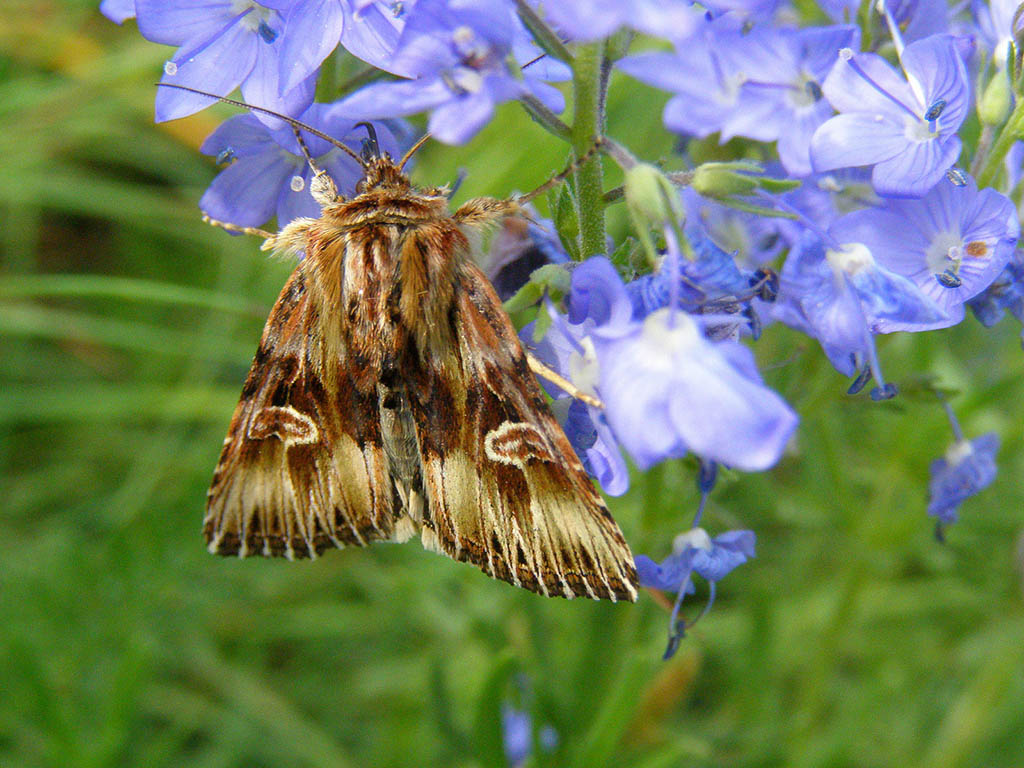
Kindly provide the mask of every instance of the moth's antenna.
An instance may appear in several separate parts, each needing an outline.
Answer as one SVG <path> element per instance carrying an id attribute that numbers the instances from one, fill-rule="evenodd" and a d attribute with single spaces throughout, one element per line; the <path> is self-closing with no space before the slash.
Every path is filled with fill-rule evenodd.
<path id="1" fill-rule="evenodd" d="M 365 170 L 367 166 L 364 160 L 355 152 L 338 140 L 315 128 L 295 119 L 268 109 L 185 86 L 168 83 L 157 83 L 156 86 L 174 88 L 210 98 L 255 112 L 266 114 L 277 118 L 287 123 L 296 131 L 300 129 L 320 138 L 343 151 L 353 158 Z M 309 159 L 308 151 L 300 138 L 300 146 L 303 147 L 305 156 Z"/>
<path id="2" fill-rule="evenodd" d="M 324 172 L 316 166 L 316 164 L 301 134 L 300 128 L 292 124 L 292 129 L 302 153 L 308 164 L 316 176 Z"/>
<path id="3" fill-rule="evenodd" d="M 431 134 L 427 133 L 422 137 L 407 151 L 398 164 L 399 172 L 403 169 L 405 165 L 418 150 L 431 138 Z"/>
<path id="4" fill-rule="evenodd" d="M 355 127 L 363 127 L 367 130 L 368 138 L 363 141 L 363 150 L 361 155 L 365 161 L 375 158 L 379 158 L 381 155 L 378 140 L 374 126 L 368 122 L 363 121 L 355 123 Z"/>

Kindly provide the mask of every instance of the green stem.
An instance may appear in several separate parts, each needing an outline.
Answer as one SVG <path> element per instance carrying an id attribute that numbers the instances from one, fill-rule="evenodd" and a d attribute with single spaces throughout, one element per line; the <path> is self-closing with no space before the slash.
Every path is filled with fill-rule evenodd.
<path id="1" fill-rule="evenodd" d="M 573 66 L 574 112 L 571 130 L 571 139 L 576 158 L 583 157 L 603 133 L 602 105 L 604 98 L 602 91 L 602 65 L 604 57 L 604 46 L 602 42 L 578 45 L 575 51 Z M 591 157 L 577 168 L 575 175 L 580 252 L 583 257 L 606 253 L 602 164 L 600 153 L 592 153 Z"/>
<path id="2" fill-rule="evenodd" d="M 993 144 L 989 155 L 981 172 L 978 176 L 977 181 L 979 188 L 984 188 L 992 185 L 998 172 L 1001 168 L 1006 155 L 1015 142 L 1024 137 L 1024 99 L 1019 99 L 1013 112 L 1001 130 L 998 137 Z"/>

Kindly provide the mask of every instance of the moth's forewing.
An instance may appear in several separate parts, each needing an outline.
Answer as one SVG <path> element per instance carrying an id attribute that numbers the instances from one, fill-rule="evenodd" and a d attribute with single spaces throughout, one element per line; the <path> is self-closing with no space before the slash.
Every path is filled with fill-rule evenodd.
<path id="1" fill-rule="evenodd" d="M 517 335 L 494 290 L 477 267 L 467 260 L 459 268 L 453 317 L 458 349 L 422 398 L 411 398 L 421 449 L 424 483 L 433 525 L 423 529 L 424 544 L 454 558 L 474 563 L 489 575 L 545 595 L 636 600 L 636 575 L 630 549 L 553 415 L 529 367 Z"/>
<path id="2" fill-rule="evenodd" d="M 204 530 L 211 552 L 228 555 L 314 556 L 328 548 L 392 538 L 394 532 L 395 496 L 382 446 L 375 393 L 362 395 L 343 371 L 338 371 L 338 349 L 326 349 L 307 290 L 304 269 L 301 263 L 288 281 L 270 315 L 227 435 L 209 493 Z"/>

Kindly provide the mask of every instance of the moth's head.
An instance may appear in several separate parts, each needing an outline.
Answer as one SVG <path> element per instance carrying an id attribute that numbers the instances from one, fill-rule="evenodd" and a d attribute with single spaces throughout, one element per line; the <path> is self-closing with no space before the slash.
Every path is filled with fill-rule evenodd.
<path id="1" fill-rule="evenodd" d="M 410 189 L 410 183 L 408 178 L 403 172 L 400 165 L 396 164 L 387 153 L 367 158 L 364 154 L 364 176 L 357 186 L 357 193 L 362 193 L 375 189 L 392 189 L 398 191 Z"/>
<path id="2" fill-rule="evenodd" d="M 357 193 L 363 193 L 376 188 L 404 191 L 412 188 L 408 178 L 404 173 L 404 167 L 416 151 L 424 145 L 429 138 L 429 134 L 425 135 L 414 144 L 397 163 L 387 153 L 381 151 L 374 128 L 371 123 L 361 122 L 355 125 L 365 127 L 368 135 L 363 141 L 360 158 L 364 173 L 363 179 L 357 186 Z"/>

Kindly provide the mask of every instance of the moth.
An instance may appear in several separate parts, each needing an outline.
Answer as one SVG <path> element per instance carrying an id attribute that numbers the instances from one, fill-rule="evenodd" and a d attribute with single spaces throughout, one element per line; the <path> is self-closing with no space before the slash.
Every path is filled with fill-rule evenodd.
<path id="1" fill-rule="evenodd" d="M 264 237 L 263 250 L 303 255 L 273 306 L 235 411 L 208 494 L 204 531 L 211 553 L 313 558 L 328 549 L 420 537 L 425 548 L 477 566 L 490 576 L 543 595 L 636 600 L 637 579 L 631 550 L 553 415 L 533 372 L 544 368 L 527 355 L 497 295 L 471 256 L 475 232 L 522 212 L 520 199 L 477 198 L 450 212 L 446 188 L 415 189 L 402 169 L 422 140 L 396 163 L 370 139 L 360 155 L 308 126 L 291 123 L 311 166 L 299 129 L 316 133 L 356 158 L 364 173 L 353 198 L 340 197 L 330 176 L 315 168 L 311 191 L 322 209 L 320 217 L 293 220 L 277 234 L 211 222 Z"/>

